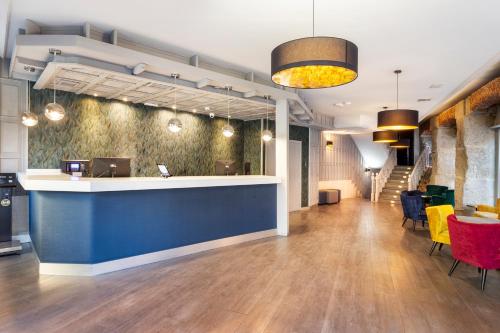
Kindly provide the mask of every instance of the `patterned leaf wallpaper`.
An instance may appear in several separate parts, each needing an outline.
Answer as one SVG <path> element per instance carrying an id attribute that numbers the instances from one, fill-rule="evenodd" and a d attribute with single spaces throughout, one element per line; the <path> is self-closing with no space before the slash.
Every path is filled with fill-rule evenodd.
<path id="1" fill-rule="evenodd" d="M 29 168 L 59 168 L 60 159 L 90 159 L 94 157 L 132 157 L 132 174 L 136 176 L 154 176 L 158 174 L 156 163 L 166 163 L 174 175 L 211 175 L 215 173 L 215 161 L 221 159 L 236 160 L 238 173 L 242 173 L 244 134 L 244 121 L 231 120 L 235 132 L 232 138 L 225 138 L 221 133 L 226 121 L 222 118 L 211 119 L 207 116 L 178 111 L 178 116 L 183 124 L 183 130 L 179 133 L 173 134 L 167 130 L 167 123 L 175 114 L 171 111 L 137 104 L 123 103 L 119 101 L 61 92 L 57 93 L 57 101 L 66 108 L 66 117 L 58 123 L 50 122 L 43 116 L 44 106 L 52 100 L 51 90 L 32 90 L 31 103 L 33 112 L 39 115 L 39 125 L 29 129 Z"/>

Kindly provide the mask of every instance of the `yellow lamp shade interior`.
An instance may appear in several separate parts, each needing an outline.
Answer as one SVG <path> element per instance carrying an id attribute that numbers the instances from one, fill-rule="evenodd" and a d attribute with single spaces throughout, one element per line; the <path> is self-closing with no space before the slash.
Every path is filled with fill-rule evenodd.
<path id="1" fill-rule="evenodd" d="M 272 75 L 272 81 L 279 85 L 303 89 L 308 88 L 313 89 L 337 86 L 349 83 L 353 81 L 357 78 L 357 73 L 350 69 L 337 66 L 325 65 L 308 65 L 304 66 L 294 67 L 282 70 Z"/>

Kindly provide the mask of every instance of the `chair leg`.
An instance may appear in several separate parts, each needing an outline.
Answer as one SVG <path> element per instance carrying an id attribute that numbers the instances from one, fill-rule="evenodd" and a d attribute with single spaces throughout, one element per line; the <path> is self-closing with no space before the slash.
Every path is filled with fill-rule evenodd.
<path id="1" fill-rule="evenodd" d="M 403 228 L 405 224 L 408 219 L 409 218 L 405 217 L 404 216 L 402 226 Z"/>
<path id="2" fill-rule="evenodd" d="M 422 220 L 422 228 L 425 228 L 425 222 L 426 221 Z"/>
<path id="3" fill-rule="evenodd" d="M 416 222 L 418 221 L 414 220 L 413 221 L 413 231 L 415 231 Z"/>
<path id="4" fill-rule="evenodd" d="M 478 267 L 478 274 L 482 272 L 482 269 Z"/>
<path id="5" fill-rule="evenodd" d="M 452 265 L 448 274 L 450 277 L 460 262 L 459 260 L 455 259 L 455 260 Z"/>
<path id="6" fill-rule="evenodd" d="M 430 253 L 429 251 L 429 256 L 431 256 L 436 247 L 438 243 L 434 241 L 431 248 Z"/>
<path id="7" fill-rule="evenodd" d="M 486 280 L 487 274 L 487 270 L 485 269 L 481 269 L 481 290 L 484 291 L 485 287 Z"/>
<path id="8" fill-rule="evenodd" d="M 440 243 L 438 250 L 441 251 L 442 247 L 443 247 L 443 243 Z"/>

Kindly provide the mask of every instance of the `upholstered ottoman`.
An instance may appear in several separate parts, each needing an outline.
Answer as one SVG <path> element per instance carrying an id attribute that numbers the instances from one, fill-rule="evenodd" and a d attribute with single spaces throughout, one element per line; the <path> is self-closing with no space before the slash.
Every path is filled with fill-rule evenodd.
<path id="1" fill-rule="evenodd" d="M 318 204 L 330 204 L 339 203 L 341 198 L 340 194 L 340 190 L 336 189 L 326 189 L 324 190 L 320 190 L 319 193 L 319 200 Z"/>

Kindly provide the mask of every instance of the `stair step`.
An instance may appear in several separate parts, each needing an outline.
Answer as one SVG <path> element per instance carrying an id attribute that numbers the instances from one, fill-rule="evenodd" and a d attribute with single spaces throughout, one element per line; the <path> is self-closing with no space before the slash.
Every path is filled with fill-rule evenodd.
<path id="1" fill-rule="evenodd" d="M 379 200 L 379 202 L 387 203 L 396 204 L 400 205 L 401 204 L 399 199 L 388 199 L 380 197 Z"/>

